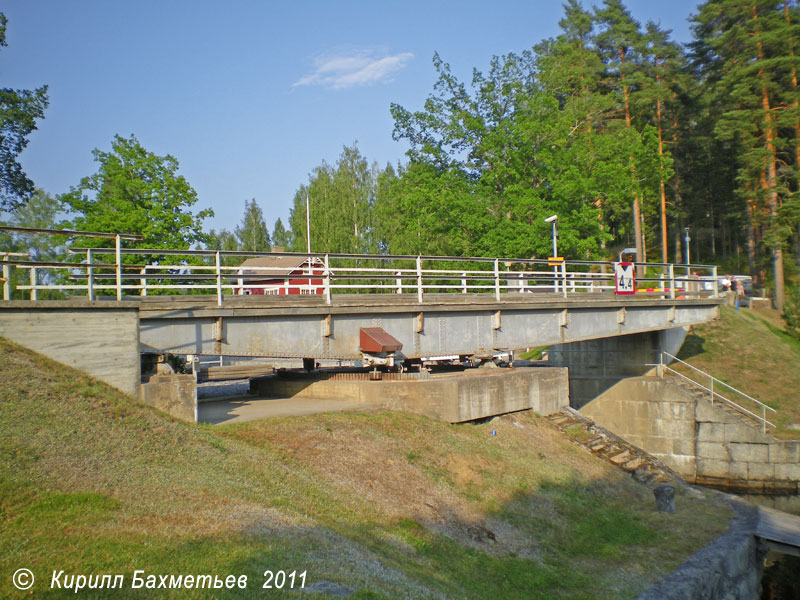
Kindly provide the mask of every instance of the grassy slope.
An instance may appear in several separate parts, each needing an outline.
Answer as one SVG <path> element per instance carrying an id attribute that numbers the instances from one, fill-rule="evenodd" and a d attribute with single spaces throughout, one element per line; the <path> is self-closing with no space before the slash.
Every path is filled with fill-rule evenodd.
<path id="1" fill-rule="evenodd" d="M 775 324 L 780 321 L 772 315 L 744 309 L 737 311 L 728 306 L 722 306 L 720 320 L 694 327 L 679 354 L 680 358 L 778 410 L 777 414 L 768 414 L 768 418 L 779 427 L 773 433 L 780 438 L 800 437 L 800 431 L 786 428 L 791 424 L 800 422 L 800 341 L 791 338 Z"/>
<path id="2" fill-rule="evenodd" d="M 184 424 L 170 419 L 78 373 L 0 340 L 0 543 L 0 598 L 24 597 L 10 586 L 10 574 L 19 567 L 31 568 L 37 577 L 36 598 L 75 597 L 71 590 L 47 591 L 52 570 L 88 574 L 125 573 L 128 589 L 134 568 L 153 573 L 248 574 L 247 592 L 213 591 L 213 597 L 263 597 L 261 573 L 267 569 L 308 570 L 308 585 L 321 581 L 336 582 L 357 591 L 355 598 L 455 597 L 459 598 L 631 598 L 727 527 L 728 508 L 680 493 L 677 516 L 656 513 L 651 493 L 618 471 L 571 444 L 544 421 L 526 412 L 480 424 L 456 426 L 400 413 L 346 414 L 275 420 L 215 428 Z M 162 592 L 158 597 L 212 597 L 211 593 Z M 135 597 L 129 589 L 113 591 L 113 597 Z"/>

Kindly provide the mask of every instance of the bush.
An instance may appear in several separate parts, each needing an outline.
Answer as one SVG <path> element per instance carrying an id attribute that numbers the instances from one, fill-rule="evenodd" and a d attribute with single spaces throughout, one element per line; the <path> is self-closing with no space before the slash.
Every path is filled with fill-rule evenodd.
<path id="1" fill-rule="evenodd" d="M 786 324 L 786 329 L 789 334 L 796 339 L 800 339 L 800 288 L 794 287 L 789 290 L 784 303 L 784 308 L 782 316 Z"/>

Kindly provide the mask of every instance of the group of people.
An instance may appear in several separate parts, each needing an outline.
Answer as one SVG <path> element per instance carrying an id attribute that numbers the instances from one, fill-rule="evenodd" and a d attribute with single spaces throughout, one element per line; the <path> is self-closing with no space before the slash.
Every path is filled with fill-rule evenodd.
<path id="1" fill-rule="evenodd" d="M 729 291 L 733 292 L 733 297 L 744 296 L 744 289 L 743 284 L 741 281 L 730 275 L 726 275 L 721 281 L 721 285 L 722 291 Z"/>

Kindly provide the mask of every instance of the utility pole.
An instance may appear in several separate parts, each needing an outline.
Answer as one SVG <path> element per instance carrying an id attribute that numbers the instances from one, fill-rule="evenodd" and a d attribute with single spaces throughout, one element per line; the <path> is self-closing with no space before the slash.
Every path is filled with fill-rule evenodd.
<path id="1" fill-rule="evenodd" d="M 310 256 L 311 251 L 310 240 L 310 210 L 309 208 L 310 204 L 309 199 L 309 195 L 307 192 L 306 203 L 306 214 L 307 236 L 307 252 Z"/>

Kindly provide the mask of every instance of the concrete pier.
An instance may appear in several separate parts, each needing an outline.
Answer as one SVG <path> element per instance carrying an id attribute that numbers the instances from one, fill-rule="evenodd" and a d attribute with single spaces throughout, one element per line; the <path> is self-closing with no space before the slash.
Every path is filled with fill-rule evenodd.
<path id="1" fill-rule="evenodd" d="M 800 440 L 778 440 L 729 410 L 724 409 L 719 402 L 712 405 L 707 399 L 695 397 L 667 379 L 651 376 L 624 378 L 583 406 L 581 413 L 662 461 L 678 472 L 689 482 L 710 485 L 744 493 L 775 494 L 800 494 Z"/>
<path id="2" fill-rule="evenodd" d="M 478 369 L 452 374 L 433 375 L 430 379 L 399 381 L 344 381 L 283 379 L 277 376 L 254 378 L 251 382 L 251 392 L 257 396 L 320 400 L 334 398 L 344 403 L 411 412 L 454 423 L 478 419 L 521 410 L 531 409 L 539 414 L 546 415 L 558 411 L 569 402 L 567 370 L 563 368 L 524 368 L 520 369 Z"/>

